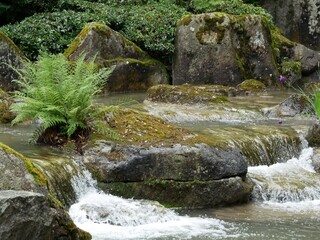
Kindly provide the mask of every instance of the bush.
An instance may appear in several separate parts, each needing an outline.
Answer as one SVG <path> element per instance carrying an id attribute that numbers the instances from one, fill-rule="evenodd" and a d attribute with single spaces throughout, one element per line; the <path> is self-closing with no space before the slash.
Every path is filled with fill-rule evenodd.
<path id="1" fill-rule="evenodd" d="M 2 0 L 0 4 L 0 12 L 1 16 L 0 21 L 0 25 L 2 25 L 15 22 L 20 21 L 26 17 L 30 16 L 36 13 L 37 12 L 43 12 L 52 10 L 53 7 L 57 4 L 59 0 L 49 0 L 51 1 L 43 0 L 14 0 L 16 1 L 8 0 Z"/>
<path id="2" fill-rule="evenodd" d="M 41 51 L 49 52 L 55 54 L 63 52 L 71 42 L 74 37 L 79 33 L 84 26 L 86 22 L 93 20 L 91 19 L 100 20 L 93 13 L 85 12 L 75 12 L 71 10 L 59 12 L 36 14 L 25 19 L 19 23 L 3 26 L 0 30 L 13 40 L 18 47 L 24 52 L 29 59 L 36 60 Z"/>
<path id="3" fill-rule="evenodd" d="M 255 6 L 251 4 L 246 4 L 241 0 L 192 0 L 190 4 L 192 4 L 194 9 L 195 14 L 196 13 L 211 12 L 225 12 L 231 14 L 237 15 L 246 14 L 254 14 L 264 16 L 273 27 L 273 19 L 271 15 L 264 9 L 260 7 Z"/>
<path id="4" fill-rule="evenodd" d="M 56 55 L 42 54 L 35 64 L 28 62 L 24 62 L 24 68 L 19 71 L 20 79 L 16 81 L 21 89 L 14 93 L 15 102 L 11 107 L 12 111 L 17 114 L 16 118 L 11 122 L 14 124 L 27 120 L 39 119 L 41 124 L 39 128 L 35 131 L 34 140 L 39 142 L 39 139 L 49 130 L 54 129 L 56 133 L 69 138 L 78 130 L 86 130 L 91 128 L 91 121 L 90 116 L 93 111 L 92 101 L 94 96 L 100 92 L 107 78 L 112 70 L 102 69 L 97 71 L 94 62 L 84 63 L 84 55 L 71 65 L 62 54 Z"/>

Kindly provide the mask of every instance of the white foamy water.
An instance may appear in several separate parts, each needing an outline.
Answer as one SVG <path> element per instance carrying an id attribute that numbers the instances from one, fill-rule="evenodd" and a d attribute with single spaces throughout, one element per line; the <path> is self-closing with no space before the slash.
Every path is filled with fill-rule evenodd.
<path id="1" fill-rule="evenodd" d="M 239 229 L 233 224 L 213 218 L 208 218 L 180 216 L 172 210 L 166 208 L 156 202 L 141 200 L 125 199 L 101 192 L 97 190 L 89 172 L 84 170 L 83 175 L 73 178 L 73 185 L 78 197 L 78 201 L 72 205 L 69 211 L 70 216 L 78 227 L 91 233 L 94 239 L 191 239 L 194 237 L 199 237 L 211 239 L 219 238 L 220 239 L 239 236 Z"/>
<path id="2" fill-rule="evenodd" d="M 304 210 L 316 208 L 320 210 L 320 174 L 316 173 L 311 164 L 311 158 L 313 154 L 313 148 L 304 148 L 299 158 L 293 158 L 284 163 L 279 163 L 269 166 L 265 166 L 249 167 L 249 175 L 254 181 L 256 185 L 253 194 L 255 200 L 262 201 L 266 204 L 293 210 L 301 211 L 302 207 Z"/>
<path id="3" fill-rule="evenodd" d="M 249 122 L 253 120 L 265 120 L 266 118 L 260 111 L 256 110 L 242 109 L 238 109 L 231 106 L 225 106 L 224 104 L 206 105 L 194 105 L 180 104 L 158 103 L 151 102 L 146 100 L 144 103 L 144 108 L 151 114 L 173 123 L 196 122 L 212 121 L 225 122 Z"/>

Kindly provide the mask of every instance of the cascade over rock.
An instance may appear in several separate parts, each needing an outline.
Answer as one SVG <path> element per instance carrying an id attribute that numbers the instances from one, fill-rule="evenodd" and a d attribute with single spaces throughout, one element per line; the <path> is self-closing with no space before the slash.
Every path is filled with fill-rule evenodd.
<path id="1" fill-rule="evenodd" d="M 260 80 L 268 86 L 275 82 L 279 75 L 271 48 L 271 36 L 268 24 L 261 16 L 253 15 L 243 15 L 237 16 L 224 13 L 207 13 L 196 15 L 186 15 L 178 24 L 176 35 L 175 52 L 173 63 L 173 84 L 178 85 L 185 83 L 237 85 L 246 79 L 253 79 Z"/>
<path id="2" fill-rule="evenodd" d="M 156 200 L 168 206 L 187 207 L 206 207 L 247 201 L 253 184 L 246 178 L 247 166 L 246 160 L 238 148 L 194 134 L 186 129 L 171 124 L 157 117 L 125 108 L 117 107 L 111 111 L 102 110 L 99 116 L 99 121 L 106 123 L 109 128 L 118 133 L 119 138 L 117 143 L 108 141 L 108 135 L 95 133 L 87 147 L 81 160 L 92 173 L 98 182 L 98 186 L 105 191 L 112 194 L 130 198 L 138 198 Z"/>
<path id="3" fill-rule="evenodd" d="M 35 239 L 40 240 L 57 239 L 80 240 L 84 240 L 91 239 L 91 235 L 77 228 L 72 221 L 69 216 L 64 210 L 57 208 L 51 206 L 46 196 L 38 193 L 22 191 L 5 190 L 7 191 L 0 191 L 0 240 L 7 240 Z"/>
<path id="4" fill-rule="evenodd" d="M 282 30 L 285 36 L 294 41 L 302 44 L 312 49 L 320 51 L 320 4 L 319 0 L 262 0 L 261 3 L 262 7 L 268 10 L 272 15 L 276 25 Z"/>
<path id="5" fill-rule="evenodd" d="M 82 239 L 84 240 L 92 238 L 89 234 L 77 228 L 72 221 L 69 216 L 65 211 L 57 202 L 49 188 L 52 186 L 42 171 L 27 158 L 5 145 L 0 143 L 0 226 L 0 240 L 29 239 Z"/>
<path id="6" fill-rule="evenodd" d="M 92 59 L 95 55 L 96 57 L 95 61 L 104 67 L 109 67 L 115 65 L 115 69 L 109 78 L 105 89 L 112 92 L 117 91 L 140 90 L 145 90 L 149 87 L 157 84 L 168 83 L 168 75 L 163 64 L 153 59 L 145 52 L 118 32 L 114 31 L 107 26 L 102 24 L 93 22 L 94 23 L 88 23 L 72 43 L 66 51 L 66 55 L 71 60 L 77 60 L 81 54 L 86 53 L 87 55 L 87 59 Z"/>
<path id="7" fill-rule="evenodd" d="M 247 201 L 252 188 L 251 182 L 246 179 L 247 165 L 245 159 L 236 148 L 222 149 L 211 147 L 205 144 L 196 144 L 193 146 L 175 145 L 171 147 L 151 147 L 141 148 L 130 146 L 127 147 L 118 145 L 114 145 L 104 141 L 100 141 L 96 146 L 87 150 L 84 155 L 84 162 L 97 178 L 99 187 L 107 192 L 129 198 L 133 197 L 137 198 L 157 200 L 161 203 L 169 206 L 184 207 L 209 207 Z"/>
<path id="8" fill-rule="evenodd" d="M 24 55 L 14 43 L 6 36 L 1 32 L 0 33 L 0 88 L 1 88 L 5 91 L 11 91 L 17 88 L 16 84 L 11 81 L 18 78 L 17 74 L 10 66 L 17 68 L 21 67 L 22 60 L 26 58 Z"/>

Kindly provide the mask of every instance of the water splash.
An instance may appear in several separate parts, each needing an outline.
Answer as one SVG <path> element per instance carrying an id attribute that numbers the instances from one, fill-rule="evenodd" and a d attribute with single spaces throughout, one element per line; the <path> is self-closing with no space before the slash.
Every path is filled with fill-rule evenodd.
<path id="1" fill-rule="evenodd" d="M 281 206 L 288 206 L 293 203 L 307 202 L 320 200 L 320 175 L 315 172 L 311 164 L 311 158 L 313 154 L 313 148 L 304 148 L 299 158 L 293 158 L 284 163 L 279 163 L 269 166 L 264 166 L 250 167 L 248 171 L 250 176 L 256 184 L 253 193 L 253 198 L 258 201 L 263 201 L 269 203 L 287 203 Z"/>
<path id="2" fill-rule="evenodd" d="M 206 239 L 236 237 L 240 235 L 240 230 L 233 224 L 213 218 L 209 218 L 180 216 L 172 210 L 166 208 L 156 202 L 144 200 L 125 199 L 101 192 L 96 187 L 96 183 L 92 178 L 90 173 L 85 169 L 80 175 L 74 177 L 72 182 L 76 193 L 78 197 L 78 201 L 70 207 L 69 214 L 77 226 L 91 233 L 94 239 L 190 239 L 201 236 L 202 239 Z"/>

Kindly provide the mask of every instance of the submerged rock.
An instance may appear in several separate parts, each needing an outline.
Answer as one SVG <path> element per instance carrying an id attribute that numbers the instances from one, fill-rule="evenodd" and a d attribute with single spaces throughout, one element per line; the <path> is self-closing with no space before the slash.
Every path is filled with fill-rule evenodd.
<path id="1" fill-rule="evenodd" d="M 71 61 L 78 59 L 81 54 L 85 53 L 88 60 L 96 57 L 95 60 L 101 67 L 105 67 L 116 66 L 106 83 L 106 90 L 113 92 L 116 91 L 122 91 L 145 90 L 149 87 L 158 84 L 163 84 L 168 83 L 168 75 L 164 66 L 158 61 L 153 59 L 145 52 L 118 32 L 114 31 L 107 26 L 102 24 L 93 22 L 94 23 L 88 23 L 85 27 L 72 43 L 65 53 Z"/>
<path id="2" fill-rule="evenodd" d="M 179 85 L 184 83 L 209 84 L 221 84 L 234 86 L 241 83 L 243 80 L 253 78 L 261 81 L 268 86 L 275 82 L 275 80 L 279 74 L 274 58 L 272 48 L 272 41 L 269 27 L 267 21 L 260 16 L 254 15 L 244 15 L 236 16 L 223 13 L 207 13 L 196 15 L 187 15 L 178 23 L 175 48 L 175 54 L 173 62 L 173 85 Z"/>
<path id="3" fill-rule="evenodd" d="M 314 147 L 319 147 L 320 145 L 320 125 L 318 121 L 317 123 L 315 123 L 309 128 L 306 136 L 306 140 L 308 141 L 309 146 Z"/>
<path id="4" fill-rule="evenodd" d="M 303 95 L 295 94 L 289 97 L 279 104 L 273 107 L 269 108 L 264 108 L 263 111 L 266 116 L 270 118 L 293 117 L 297 115 L 300 115 L 313 114 L 314 112 L 310 104 L 306 98 Z"/>
<path id="5" fill-rule="evenodd" d="M 75 240 L 86 240 L 91 239 L 91 235 L 77 228 L 72 221 L 69 216 L 64 210 L 54 207 L 52 207 L 46 196 L 38 193 L 23 191 L 17 191 L 8 190 L 0 192 L 0 240 L 6 240 L 37 239 L 38 240 L 58 239 Z"/>
<path id="6" fill-rule="evenodd" d="M 5 91 L 11 91 L 17 88 L 16 84 L 12 81 L 18 78 L 18 74 L 12 69 L 12 67 L 16 68 L 20 68 L 22 64 L 22 61 L 26 58 L 24 55 L 12 41 L 6 36 L 1 32 L 0 33 L 0 88 L 1 88 Z"/>
<path id="7" fill-rule="evenodd" d="M 318 173 L 320 173 L 320 148 L 318 147 L 314 147 L 314 152 L 312 156 L 312 166 L 313 166 L 315 171 Z"/>

